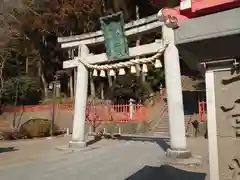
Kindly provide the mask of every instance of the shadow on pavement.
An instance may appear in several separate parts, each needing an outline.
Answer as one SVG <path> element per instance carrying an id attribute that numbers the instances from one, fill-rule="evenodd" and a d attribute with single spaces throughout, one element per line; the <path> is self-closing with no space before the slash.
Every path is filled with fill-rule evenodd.
<path id="1" fill-rule="evenodd" d="M 96 143 L 102 139 L 102 136 L 101 135 L 98 135 L 94 136 L 94 139 L 87 141 L 87 146 L 92 145 Z"/>
<path id="2" fill-rule="evenodd" d="M 151 137 L 135 136 L 117 136 L 119 137 L 115 137 L 120 140 L 133 141 L 141 141 L 152 142 L 156 142 L 165 152 L 169 147 L 170 149 L 169 143 L 168 145 L 169 139 L 169 138 L 152 137 Z"/>
<path id="3" fill-rule="evenodd" d="M 13 147 L 11 147 L 1 148 L 0 146 L 0 153 L 3 153 L 16 151 L 18 150 Z"/>
<path id="4" fill-rule="evenodd" d="M 205 173 L 193 172 L 186 171 L 175 168 L 171 166 L 165 165 L 164 165 L 160 167 L 156 167 L 146 166 L 140 170 L 124 180 L 128 180 L 169 180 L 205 180 L 206 175 Z"/>

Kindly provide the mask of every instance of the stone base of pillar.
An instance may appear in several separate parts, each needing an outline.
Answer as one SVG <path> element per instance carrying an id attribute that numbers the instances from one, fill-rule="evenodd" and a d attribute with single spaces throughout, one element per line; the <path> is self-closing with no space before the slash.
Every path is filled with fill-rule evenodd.
<path id="1" fill-rule="evenodd" d="M 172 149 L 169 148 L 168 150 L 167 148 L 166 155 L 168 157 L 182 159 L 190 158 L 192 155 L 190 151 L 186 150 Z"/>
<path id="2" fill-rule="evenodd" d="M 77 149 L 81 148 L 85 148 L 87 146 L 86 142 L 76 141 L 70 141 L 69 144 L 69 148 Z"/>

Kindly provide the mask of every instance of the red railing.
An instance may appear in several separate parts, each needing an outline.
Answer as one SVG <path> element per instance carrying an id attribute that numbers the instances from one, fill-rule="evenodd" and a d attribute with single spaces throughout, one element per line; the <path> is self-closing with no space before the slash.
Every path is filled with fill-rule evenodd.
<path id="1" fill-rule="evenodd" d="M 140 104 L 135 104 L 137 105 L 133 105 L 131 109 L 130 105 L 93 105 L 87 106 L 86 113 L 86 115 L 87 121 L 92 122 L 90 123 L 97 122 L 110 121 L 122 123 L 127 122 L 138 122 L 147 120 L 147 109 L 144 105 Z"/>
<path id="2" fill-rule="evenodd" d="M 200 122 L 206 122 L 207 120 L 207 103 L 203 101 L 204 102 L 199 102 L 198 109 L 199 114 L 199 118 Z"/>
<path id="3" fill-rule="evenodd" d="M 141 104 L 128 105 L 112 104 L 108 101 L 103 101 L 99 103 L 99 102 L 92 101 L 87 103 L 86 110 L 86 121 L 89 123 L 96 124 L 103 122 L 116 122 L 121 123 L 146 121 L 148 118 L 149 106 Z M 3 106 L 3 112 L 45 112 L 43 111 L 52 112 L 53 110 L 53 104 L 44 104 L 40 105 L 36 105 L 18 106 L 17 107 L 11 106 Z M 68 104 L 55 104 L 55 109 L 57 114 L 59 111 L 64 112 L 73 112 L 74 110 L 74 106 L 73 102 Z M 166 90 L 162 88 L 159 101 L 163 101 L 163 97 L 165 96 Z"/>
<path id="4" fill-rule="evenodd" d="M 98 122 L 98 123 L 106 121 L 111 121 L 120 123 L 129 122 L 136 122 L 143 121 L 147 120 L 147 107 L 141 104 L 134 104 L 131 108 L 130 105 L 115 105 L 107 103 L 105 104 L 100 104 L 88 103 L 86 109 L 86 119 L 88 123 Z M 18 107 L 10 106 L 4 106 L 3 109 L 4 112 L 34 112 L 53 111 L 53 106 L 54 105 L 50 104 L 43 105 L 27 106 L 16 106 Z M 56 112 L 60 111 L 64 112 L 72 112 L 74 109 L 74 104 L 56 104 L 55 106 Z"/>

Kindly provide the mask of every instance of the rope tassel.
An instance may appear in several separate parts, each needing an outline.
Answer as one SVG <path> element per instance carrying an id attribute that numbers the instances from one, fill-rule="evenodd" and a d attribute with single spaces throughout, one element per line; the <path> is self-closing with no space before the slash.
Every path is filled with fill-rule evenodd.
<path id="1" fill-rule="evenodd" d="M 124 68 L 120 68 L 119 71 L 119 75 L 125 75 L 126 73 L 125 74 L 125 69 Z"/>
<path id="2" fill-rule="evenodd" d="M 135 74 L 136 72 L 136 67 L 135 66 L 131 66 L 131 73 Z"/>
<path id="3" fill-rule="evenodd" d="M 110 77 L 111 76 L 115 76 L 116 74 L 114 70 L 112 68 L 109 72 Z"/>
<path id="4" fill-rule="evenodd" d="M 143 64 L 142 68 L 142 72 L 145 73 L 149 72 L 148 71 L 147 65 L 145 64 Z"/>
<path id="5" fill-rule="evenodd" d="M 95 69 L 94 68 L 92 76 L 93 75 L 95 77 L 99 76 L 98 75 L 98 71 Z"/>
<path id="6" fill-rule="evenodd" d="M 100 73 L 100 77 L 106 77 L 106 74 L 104 70 L 101 70 Z"/>
<path id="7" fill-rule="evenodd" d="M 156 67 L 154 68 L 162 68 L 162 64 L 160 60 L 158 58 L 155 62 L 154 66 Z"/>

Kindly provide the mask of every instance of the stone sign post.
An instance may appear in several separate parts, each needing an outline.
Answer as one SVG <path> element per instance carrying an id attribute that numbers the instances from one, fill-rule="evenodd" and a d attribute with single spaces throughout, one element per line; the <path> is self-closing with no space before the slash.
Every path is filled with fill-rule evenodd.
<path id="1" fill-rule="evenodd" d="M 209 152 L 210 178 L 212 180 L 240 180 L 240 151 L 239 153 L 240 145 L 239 133 L 240 117 L 240 95 L 239 91 L 240 87 L 240 75 L 238 71 L 234 65 L 235 60 L 225 60 L 212 63 L 207 67 L 206 72 L 206 76 L 207 108 Z"/>

